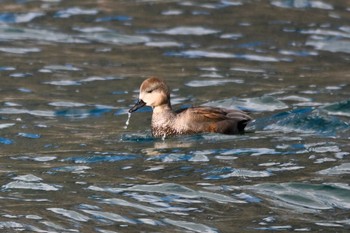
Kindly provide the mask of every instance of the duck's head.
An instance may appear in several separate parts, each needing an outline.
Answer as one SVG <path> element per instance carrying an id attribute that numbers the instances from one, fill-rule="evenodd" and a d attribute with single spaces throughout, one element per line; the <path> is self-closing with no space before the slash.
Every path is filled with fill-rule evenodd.
<path id="1" fill-rule="evenodd" d="M 170 104 L 170 94 L 168 86 L 166 85 L 164 81 L 155 77 L 151 77 L 147 79 L 141 84 L 139 98 L 138 102 L 129 110 L 129 114 L 144 106 L 149 106 L 153 108 L 159 106 L 166 104 Z"/>

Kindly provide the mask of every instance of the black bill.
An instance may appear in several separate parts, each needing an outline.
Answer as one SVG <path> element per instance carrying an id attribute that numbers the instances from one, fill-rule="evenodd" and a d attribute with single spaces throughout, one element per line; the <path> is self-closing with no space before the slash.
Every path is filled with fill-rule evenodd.
<path id="1" fill-rule="evenodd" d="M 129 113 L 131 113 L 139 109 L 140 108 L 141 108 L 147 104 L 142 100 L 139 100 L 133 107 L 129 109 Z"/>

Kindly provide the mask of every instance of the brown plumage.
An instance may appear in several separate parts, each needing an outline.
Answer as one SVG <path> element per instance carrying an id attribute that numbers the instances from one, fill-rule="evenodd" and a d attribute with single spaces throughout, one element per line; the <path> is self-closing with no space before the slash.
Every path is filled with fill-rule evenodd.
<path id="1" fill-rule="evenodd" d="M 239 110 L 231 110 L 220 108 L 199 106 L 201 107 L 191 107 L 186 109 L 182 109 L 178 111 L 173 111 L 170 102 L 170 92 L 168 87 L 165 82 L 155 77 L 152 77 L 145 80 L 141 85 L 140 89 L 139 100 L 137 104 L 128 111 L 131 113 L 146 105 L 153 107 L 152 122 L 152 134 L 156 137 L 162 137 L 185 134 L 209 133 L 236 134 L 243 133 L 246 125 L 252 118 L 244 112 Z"/>

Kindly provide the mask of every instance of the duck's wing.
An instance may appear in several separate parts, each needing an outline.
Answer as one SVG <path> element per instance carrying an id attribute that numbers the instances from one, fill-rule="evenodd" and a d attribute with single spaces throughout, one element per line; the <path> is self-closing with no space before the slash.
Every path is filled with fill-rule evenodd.
<path id="1" fill-rule="evenodd" d="M 199 118 L 205 121 L 211 121 L 230 120 L 238 120 L 236 121 L 245 120 L 251 120 L 252 118 L 246 113 L 240 110 L 232 110 L 220 108 L 200 106 L 201 107 L 193 107 L 186 109 L 189 115 L 190 115 L 196 118 Z"/>
<path id="2" fill-rule="evenodd" d="M 214 132 L 234 134 L 235 133 L 243 132 L 246 125 L 252 118 L 246 113 L 242 111 L 238 110 L 231 110 L 219 108 L 211 107 L 199 106 L 201 107 L 193 107 L 183 110 L 178 114 L 185 114 L 184 118 L 187 119 L 187 124 L 192 128 L 196 128 L 207 132 L 206 128 L 211 130 L 208 131 Z"/>
<path id="3" fill-rule="evenodd" d="M 192 107 L 187 109 L 188 113 L 195 118 L 199 119 L 203 121 L 218 121 L 227 119 L 227 115 L 228 113 L 224 109 L 209 107 Z"/>

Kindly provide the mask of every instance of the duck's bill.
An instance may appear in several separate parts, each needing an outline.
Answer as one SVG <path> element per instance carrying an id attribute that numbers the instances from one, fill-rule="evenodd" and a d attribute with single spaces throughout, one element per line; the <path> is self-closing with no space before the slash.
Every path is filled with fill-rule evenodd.
<path id="1" fill-rule="evenodd" d="M 131 113 L 141 108 L 147 104 L 142 100 L 139 100 L 133 107 L 129 109 L 129 113 Z"/>

